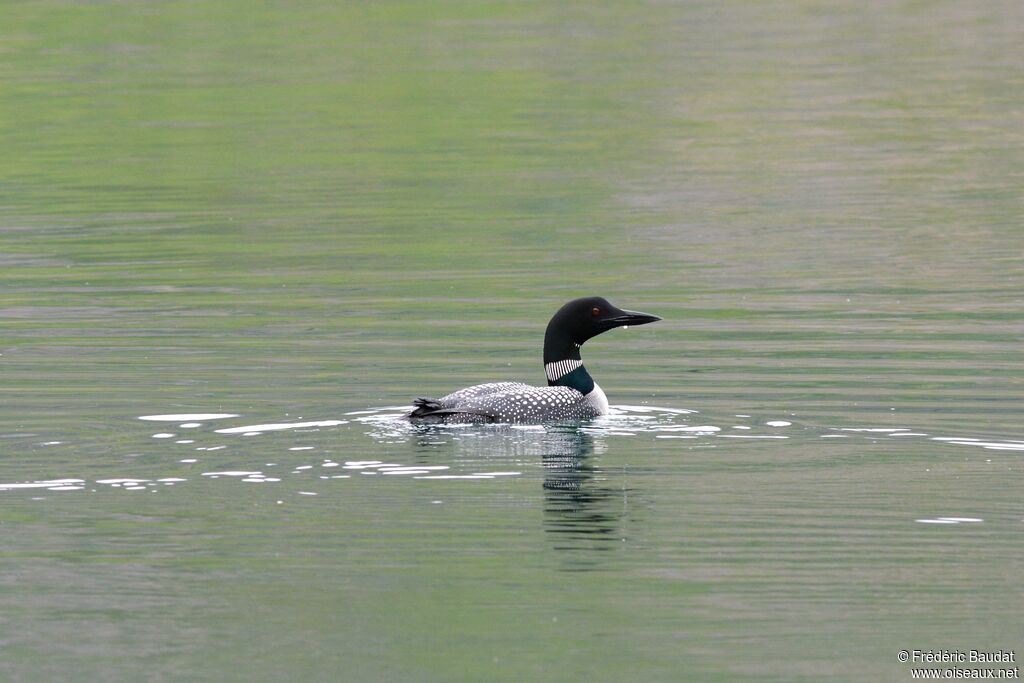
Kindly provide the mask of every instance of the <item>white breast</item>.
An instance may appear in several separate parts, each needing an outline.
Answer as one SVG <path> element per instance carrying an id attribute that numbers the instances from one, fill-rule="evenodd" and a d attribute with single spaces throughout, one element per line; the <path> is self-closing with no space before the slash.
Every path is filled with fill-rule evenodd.
<path id="1" fill-rule="evenodd" d="M 609 406 L 607 398 L 600 386 L 595 381 L 593 390 L 585 395 L 585 400 L 601 415 L 606 415 L 609 411 Z"/>

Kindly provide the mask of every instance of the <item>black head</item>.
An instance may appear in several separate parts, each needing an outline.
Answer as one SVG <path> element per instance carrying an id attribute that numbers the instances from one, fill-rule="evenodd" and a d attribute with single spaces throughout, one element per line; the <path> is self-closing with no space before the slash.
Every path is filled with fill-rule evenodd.
<path id="1" fill-rule="evenodd" d="M 662 320 L 658 316 L 620 309 L 601 297 L 587 297 L 569 301 L 557 311 L 548 324 L 545 337 L 545 363 L 570 357 L 563 354 L 570 347 L 577 348 L 591 338 L 616 327 L 645 324 Z"/>

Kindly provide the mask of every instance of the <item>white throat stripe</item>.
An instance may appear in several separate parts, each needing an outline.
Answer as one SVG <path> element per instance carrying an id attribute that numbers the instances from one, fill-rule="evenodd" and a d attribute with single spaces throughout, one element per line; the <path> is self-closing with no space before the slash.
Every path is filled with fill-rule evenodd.
<path id="1" fill-rule="evenodd" d="M 545 369 L 547 377 L 549 381 L 555 381 L 577 369 L 583 365 L 581 360 L 568 359 L 546 364 Z"/>

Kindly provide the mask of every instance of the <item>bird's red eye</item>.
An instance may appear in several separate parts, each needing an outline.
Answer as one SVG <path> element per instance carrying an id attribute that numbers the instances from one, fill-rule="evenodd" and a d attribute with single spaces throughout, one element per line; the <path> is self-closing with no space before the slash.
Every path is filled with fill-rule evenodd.
<path id="1" fill-rule="evenodd" d="M 600 315 L 601 311 L 598 307 L 594 307 L 591 312 L 592 316 L 596 317 Z"/>

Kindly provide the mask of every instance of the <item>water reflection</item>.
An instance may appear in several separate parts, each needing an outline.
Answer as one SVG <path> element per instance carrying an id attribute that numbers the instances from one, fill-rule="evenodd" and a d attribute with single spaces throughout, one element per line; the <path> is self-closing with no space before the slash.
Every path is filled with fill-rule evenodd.
<path id="1" fill-rule="evenodd" d="M 586 571 L 596 569 L 603 560 L 602 554 L 619 546 L 623 540 L 622 522 L 627 510 L 627 489 L 623 486 L 610 485 L 594 461 L 595 441 L 592 435 L 575 428 L 550 431 L 545 438 L 546 452 L 542 455 L 544 502 L 544 528 L 552 542 L 552 547 L 564 555 L 564 568 L 568 571 Z"/>
<path id="2" fill-rule="evenodd" d="M 608 552 L 620 546 L 624 538 L 622 523 L 627 511 L 628 496 L 634 494 L 621 484 L 612 484 L 595 459 L 606 447 L 605 435 L 593 432 L 592 424 L 567 424 L 543 427 L 492 425 L 482 428 L 478 426 L 460 430 L 429 425 L 414 427 L 415 461 L 432 462 L 437 459 L 439 449 L 446 451 L 464 466 L 479 460 L 481 464 L 494 461 L 514 464 L 525 469 L 533 469 L 539 460 L 543 473 L 543 527 L 551 548 L 559 554 L 565 571 L 587 571 L 596 569 L 604 562 Z"/>

